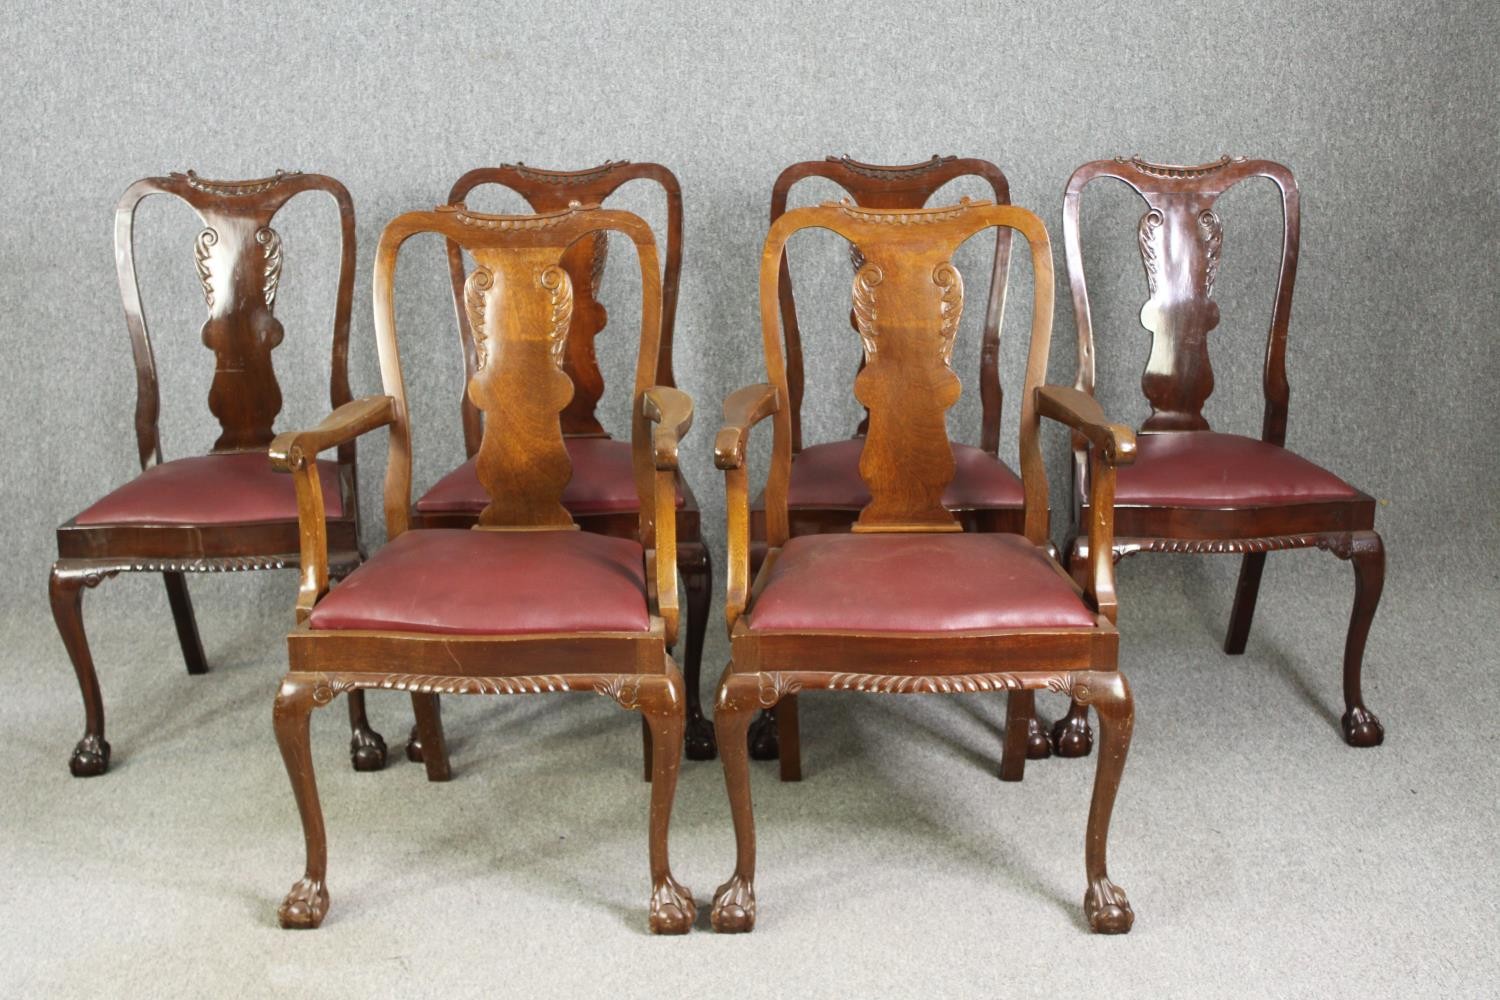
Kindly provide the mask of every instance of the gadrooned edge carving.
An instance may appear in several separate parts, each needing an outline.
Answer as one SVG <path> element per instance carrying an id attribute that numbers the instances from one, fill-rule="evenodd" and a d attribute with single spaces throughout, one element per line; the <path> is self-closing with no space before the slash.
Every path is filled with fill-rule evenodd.
<path id="1" fill-rule="evenodd" d="M 208 262 L 212 253 L 212 248 L 218 243 L 219 235 L 212 227 L 206 227 L 198 235 L 194 248 L 197 272 L 199 277 L 206 306 L 212 310 L 214 303 L 214 293 L 211 273 Z"/>
<path id="2" fill-rule="evenodd" d="M 909 165 L 892 166 L 871 164 L 855 160 L 846 154 L 842 156 L 827 156 L 826 161 L 840 164 L 855 174 L 876 179 L 889 180 L 895 177 L 903 177 L 916 175 L 934 170 L 941 166 L 954 160 L 953 156 L 941 156 L 934 154 L 929 160 Z"/>
<path id="3" fill-rule="evenodd" d="M 537 280 L 539 287 L 550 293 L 552 312 L 552 324 L 548 334 L 550 352 L 554 362 L 561 367 L 566 349 L 567 335 L 573 311 L 573 292 L 571 278 L 561 266 L 553 264 L 538 271 Z"/>
<path id="4" fill-rule="evenodd" d="M 1233 554 L 1256 553 L 1301 548 L 1317 548 L 1331 552 L 1340 558 L 1348 559 L 1352 550 L 1350 538 L 1344 533 L 1321 534 L 1312 533 L 1299 535 L 1269 536 L 1239 539 L 1181 539 L 1151 538 L 1120 540 L 1114 546 L 1118 557 L 1138 552 L 1177 553 L 1182 554 Z"/>
<path id="5" fill-rule="evenodd" d="M 597 299 L 607 262 L 609 235 L 607 231 L 601 231 L 594 234 L 593 247 L 590 262 L 590 291 L 592 296 Z"/>
<path id="6" fill-rule="evenodd" d="M 932 280 L 942 293 L 940 309 L 940 349 L 944 365 L 950 365 L 955 345 L 964 299 L 962 276 L 949 260 L 938 264 L 933 271 Z"/>
<path id="7" fill-rule="evenodd" d="M 338 695 L 351 690 L 373 688 L 430 694 L 489 694 L 493 695 L 565 692 L 574 690 L 565 677 L 558 675 L 531 675 L 507 677 L 459 677 L 439 675 L 398 674 L 375 678 L 356 678 L 319 674 L 313 684 L 313 701 L 319 705 L 326 705 Z"/>
<path id="8" fill-rule="evenodd" d="M 278 232 L 269 226 L 264 226 L 257 230 L 255 237 L 257 243 L 263 248 L 264 258 L 264 301 L 268 307 L 274 306 L 282 270 L 283 257 L 282 252 L 282 240 Z"/>
<path id="9" fill-rule="evenodd" d="M 873 210 L 861 208 L 848 199 L 825 203 L 837 208 L 847 216 L 867 223 L 901 225 L 928 224 L 961 218 L 971 209 L 992 205 L 990 201 L 975 201 L 965 197 L 960 199 L 958 207 L 945 207 L 892 211 Z"/>
<path id="10" fill-rule="evenodd" d="M 471 273 L 465 283 L 464 302 L 476 355 L 476 371 L 484 370 L 487 362 L 487 334 L 485 330 L 486 305 L 485 293 L 493 286 L 493 273 L 488 269 L 480 265 Z"/>
<path id="11" fill-rule="evenodd" d="M 522 162 L 502 165 L 502 169 L 510 169 L 525 179 L 548 184 L 567 186 L 584 184 L 602 177 L 622 166 L 628 165 L 630 160 L 608 160 L 598 167 L 580 171 L 559 171 L 542 168 L 529 167 Z"/>
<path id="12" fill-rule="evenodd" d="M 878 336 L 875 322 L 878 316 L 874 288 L 884 280 L 884 273 L 877 263 L 865 263 L 858 270 L 853 280 L 852 299 L 857 331 L 863 344 L 867 360 L 875 358 L 878 348 Z"/>
<path id="13" fill-rule="evenodd" d="M 498 231 L 513 231 L 543 229 L 558 225 L 568 217 L 584 208 L 581 202 L 569 202 L 568 207 L 555 212 L 524 216 L 489 215 L 471 212 L 461 205 L 449 206 L 439 206 L 435 211 L 452 213 L 455 219 L 463 225 Z"/>
<path id="14" fill-rule="evenodd" d="M 1171 179 L 1184 179 L 1205 176 L 1224 169 L 1232 164 L 1244 161 L 1245 157 L 1233 157 L 1227 154 L 1212 162 L 1200 165 L 1184 165 L 1156 163 L 1145 160 L 1138 155 L 1127 157 L 1121 156 L 1114 158 L 1117 163 L 1128 165 L 1142 173 L 1155 177 Z"/>
<path id="15" fill-rule="evenodd" d="M 1021 675 L 1006 673 L 986 673 L 944 676 L 936 675 L 892 675 L 845 673 L 836 673 L 829 679 L 828 690 L 850 690 L 871 693 L 906 694 L 927 693 L 941 694 L 1023 689 L 1026 685 Z M 1049 690 L 1061 693 L 1070 693 L 1076 691 L 1071 675 L 1048 677 L 1046 684 Z"/>
<path id="16" fill-rule="evenodd" d="M 272 177 L 243 181 L 228 181 L 210 180 L 199 177 L 194 170 L 189 170 L 184 174 L 177 174 L 172 176 L 180 177 L 193 189 L 209 194 L 232 197 L 257 194 L 271 189 L 286 180 L 301 174 L 300 170 L 289 171 L 277 169 Z"/>

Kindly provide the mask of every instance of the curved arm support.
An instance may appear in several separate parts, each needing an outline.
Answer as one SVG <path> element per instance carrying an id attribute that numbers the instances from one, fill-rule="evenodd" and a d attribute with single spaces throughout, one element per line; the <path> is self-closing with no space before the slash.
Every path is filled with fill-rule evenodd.
<path id="1" fill-rule="evenodd" d="M 724 403 L 724 425 L 717 435 L 715 446 L 715 465 L 725 472 L 728 549 L 727 586 L 725 610 L 727 626 L 731 631 L 748 603 L 750 584 L 750 540 L 748 478 L 746 458 L 746 444 L 750 430 L 755 424 L 781 411 L 780 394 L 773 385 L 762 384 L 745 387 L 731 394 Z"/>

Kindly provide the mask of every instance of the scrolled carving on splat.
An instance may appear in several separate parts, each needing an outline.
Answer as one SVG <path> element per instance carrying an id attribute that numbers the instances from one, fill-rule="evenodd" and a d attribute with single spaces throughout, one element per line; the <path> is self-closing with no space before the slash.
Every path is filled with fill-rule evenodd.
<path id="1" fill-rule="evenodd" d="M 597 360 L 595 341 L 608 323 L 608 313 L 598 296 L 607 260 L 608 235 L 597 231 L 583 237 L 564 252 L 560 265 L 571 277 L 574 293 L 573 312 L 564 347 L 563 369 L 573 382 L 575 394 L 562 415 L 564 432 L 569 434 L 603 435 L 604 429 L 596 415 L 596 408 L 604 393 L 605 382 Z"/>
<path id="2" fill-rule="evenodd" d="M 484 436 L 478 455 L 477 472 L 492 501 L 479 516 L 480 527 L 569 528 L 575 524 L 560 500 L 572 472 L 558 416 L 573 396 L 573 383 L 560 367 L 573 307 L 573 280 L 560 265 L 561 247 L 538 247 L 506 250 L 474 249 L 478 267 L 494 276 L 487 284 L 470 278 L 468 300 L 476 345 L 484 347 L 486 362 L 475 371 L 467 389 L 472 402 L 485 413 Z M 495 295 L 505 295 L 504 307 L 492 300 Z"/>
<path id="3" fill-rule="evenodd" d="M 272 438 L 274 421 L 283 403 L 272 365 L 271 353 L 284 339 L 284 329 L 273 313 L 282 267 L 282 242 L 278 233 L 267 224 L 270 212 L 232 213 L 200 206 L 205 225 L 194 245 L 195 264 L 209 315 L 201 334 L 203 344 L 215 352 L 216 368 L 209 395 L 209 408 L 223 427 L 213 449 L 219 451 L 264 447 Z"/>
<path id="4" fill-rule="evenodd" d="M 867 259 L 853 280 L 853 310 L 864 349 L 864 366 L 854 383 L 855 396 L 869 411 L 868 429 L 858 468 L 872 495 L 853 530 L 880 530 L 895 526 L 938 531 L 960 530 L 960 526 L 942 503 L 942 495 L 957 469 L 946 436 L 946 412 L 960 396 L 961 383 L 949 364 L 963 302 L 962 279 L 947 257 L 949 249 L 941 246 L 924 252 L 905 251 L 901 257 L 883 261 L 881 249 L 865 248 Z"/>
<path id="5" fill-rule="evenodd" d="M 1221 312 L 1212 295 L 1220 260 L 1223 224 L 1212 208 L 1214 195 L 1196 191 L 1152 194 L 1149 210 L 1142 217 L 1138 229 L 1140 251 L 1146 274 L 1149 297 L 1140 314 L 1141 325 L 1153 334 L 1151 350 L 1141 385 L 1153 411 L 1141 428 L 1147 431 L 1208 429 L 1202 410 L 1215 385 L 1208 349 L 1208 334 L 1218 326 Z"/>

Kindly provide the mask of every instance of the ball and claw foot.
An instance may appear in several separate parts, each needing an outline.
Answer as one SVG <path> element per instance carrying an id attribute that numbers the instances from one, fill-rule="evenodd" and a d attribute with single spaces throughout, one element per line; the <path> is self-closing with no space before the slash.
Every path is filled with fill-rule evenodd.
<path id="1" fill-rule="evenodd" d="M 714 760 L 717 755 L 713 724 L 700 715 L 696 718 L 689 718 L 684 737 L 684 747 L 686 759 L 696 761 Z"/>
<path id="2" fill-rule="evenodd" d="M 314 929 L 319 927 L 328 909 L 329 897 L 325 885 L 320 881 L 314 881 L 304 877 L 293 886 L 278 909 L 279 926 L 288 929 Z"/>
<path id="3" fill-rule="evenodd" d="M 1028 721 L 1028 731 L 1026 743 L 1026 756 L 1028 760 L 1038 760 L 1050 758 L 1053 752 L 1051 739 L 1040 721 L 1033 716 Z"/>
<path id="4" fill-rule="evenodd" d="M 73 777 L 87 777 L 100 775 L 108 771 L 111 749 L 107 741 L 96 735 L 87 735 L 77 743 L 69 761 L 69 767 Z"/>
<path id="5" fill-rule="evenodd" d="M 1347 744 L 1353 747 L 1362 748 L 1374 747 L 1382 744 L 1384 736 L 1383 728 L 1377 717 L 1362 705 L 1348 710 L 1342 717 L 1341 724 L 1343 736 Z"/>
<path id="6" fill-rule="evenodd" d="M 1077 718 L 1070 716 L 1066 716 L 1054 723 L 1051 732 L 1051 740 L 1054 751 L 1061 758 L 1080 758 L 1090 755 L 1093 743 L 1093 734 L 1086 717 Z"/>
<path id="7" fill-rule="evenodd" d="M 717 933 L 744 933 L 753 930 L 756 914 L 756 905 L 753 884 L 736 874 L 716 891 L 711 915 L 711 924 Z"/>
<path id="8" fill-rule="evenodd" d="M 696 905 L 690 891 L 668 875 L 665 880 L 655 887 L 651 898 L 649 924 L 652 934 L 677 935 L 687 933 L 692 927 L 697 915 Z"/>
<path id="9" fill-rule="evenodd" d="M 1091 883 L 1084 897 L 1084 910 L 1091 932 L 1101 934 L 1123 934 L 1129 932 L 1133 923 L 1134 915 L 1124 891 L 1107 879 L 1103 878 Z"/>
<path id="10" fill-rule="evenodd" d="M 751 759 L 763 761 L 779 759 L 779 747 L 776 718 L 773 711 L 763 711 L 749 726 L 749 754 Z"/>
<path id="11" fill-rule="evenodd" d="M 405 756 L 408 761 L 414 763 L 423 763 L 423 754 L 422 745 L 418 735 L 417 728 L 414 726 L 411 731 L 405 747 Z"/>
<path id="12" fill-rule="evenodd" d="M 382 770 L 387 762 L 387 746 L 380 734 L 371 729 L 365 728 L 353 731 L 350 746 L 351 758 L 354 770 L 360 772 L 374 772 Z"/>

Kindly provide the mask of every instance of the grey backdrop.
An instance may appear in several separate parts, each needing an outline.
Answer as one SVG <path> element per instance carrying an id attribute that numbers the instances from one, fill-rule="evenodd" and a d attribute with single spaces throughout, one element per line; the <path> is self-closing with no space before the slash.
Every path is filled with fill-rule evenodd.
<path id="1" fill-rule="evenodd" d="M 280 166 L 328 173 L 349 186 L 358 214 L 360 250 L 351 351 L 355 395 L 380 390 L 368 300 L 371 253 L 382 224 L 403 210 L 432 206 L 466 168 L 505 161 L 574 169 L 612 158 L 662 161 L 679 175 L 685 196 L 685 258 L 677 327 L 677 376 L 699 408 L 683 457 L 722 574 L 722 485 L 709 457 L 721 399 L 736 386 L 761 379 L 755 280 L 771 182 L 786 163 L 833 153 L 889 164 L 942 152 L 991 158 L 1009 174 L 1014 202 L 1040 213 L 1054 235 L 1058 300 L 1050 378 L 1066 384 L 1074 375 L 1073 325 L 1061 249 L 1061 190 L 1073 167 L 1116 153 L 1194 164 L 1226 152 L 1277 159 L 1293 168 L 1303 191 L 1302 263 L 1290 330 L 1291 446 L 1377 496 L 1391 564 L 1377 643 L 1389 608 L 1439 583 L 1484 598 L 1472 617 L 1493 620 L 1496 573 L 1496 339 L 1500 153 L 1494 3 L 896 3 L 415 5 L 377 0 L 351 6 L 15 3 L 0 18 L 0 117 L 6 142 L 6 224 L 0 228 L 0 328 L 6 360 L 0 410 L 9 469 L 0 487 L 9 524 L 3 592 L 12 646 L 41 652 L 4 663 L 7 676 L 43 678 L 68 719 L 77 699 L 43 596 L 55 525 L 135 472 L 134 380 L 112 264 L 111 211 L 131 179 L 190 167 L 213 178 L 259 177 Z M 157 199 L 140 216 L 143 289 L 163 381 L 163 440 L 169 458 L 205 451 L 217 431 L 204 403 L 213 360 L 202 344 L 189 211 Z M 1219 382 L 1207 412 L 1218 429 L 1258 433 L 1261 367 L 1280 219 L 1272 187 L 1249 185 L 1224 199 L 1223 325 L 1210 339 Z M 397 291 L 406 371 L 414 404 L 419 488 L 462 457 L 456 407 L 462 376 L 439 245 L 416 242 L 406 256 Z M 324 413 L 336 240 L 331 205 L 304 196 L 282 216 L 286 266 L 278 308 L 288 336 L 274 356 L 287 401 L 279 427 L 303 426 Z M 1094 186 L 1083 217 L 1100 337 L 1100 397 L 1109 413 L 1137 422 L 1145 411 L 1137 383 L 1149 341 L 1136 316 L 1145 291 L 1132 237 L 1140 209 L 1123 187 Z M 848 261 L 831 236 L 800 239 L 795 264 L 809 346 L 808 439 L 847 435 L 857 415 L 847 388 L 858 344 L 847 326 Z M 210 657 L 228 656 L 222 637 L 247 620 L 291 621 L 292 574 L 244 574 L 192 583 Z M 86 600 L 100 624 L 138 621 L 160 635 L 159 665 L 99 662 L 109 700 L 144 670 L 178 671 L 161 583 L 151 578 L 110 582 Z M 619 391 L 639 312 L 628 247 L 616 241 L 605 292 L 612 322 L 600 342 L 614 391 L 605 401 L 613 427 L 624 426 Z M 976 341 L 986 262 L 977 240 L 959 257 L 970 295 L 956 364 L 967 385 L 950 423 L 958 440 L 977 438 Z M 1011 454 L 1031 274 L 1019 252 L 1005 331 L 1006 453 Z M 1291 558 L 1266 581 L 1348 599 L 1348 570 L 1327 559 Z M 386 442 L 379 432 L 360 445 L 368 546 L 384 536 L 378 498 Z M 1191 571 L 1227 613 L 1234 561 L 1219 559 Z M 1055 508 L 1063 509 L 1064 435 L 1047 432 Z M 619 198 L 661 229 L 662 205 L 640 184 Z M 272 634 L 250 657 L 268 689 L 282 653 Z M 715 678 L 725 655 L 716 604 L 704 674 Z M 73 730 L 36 734 L 59 772 Z M 1122 616 L 1132 617 L 1130 584 L 1160 572 L 1143 563 L 1126 575 Z M 1335 609 L 1322 642 L 1334 655 L 1344 612 Z M 797 197 L 805 203 L 834 193 L 811 183 Z M 1332 700 L 1332 663 L 1317 681 Z"/>

